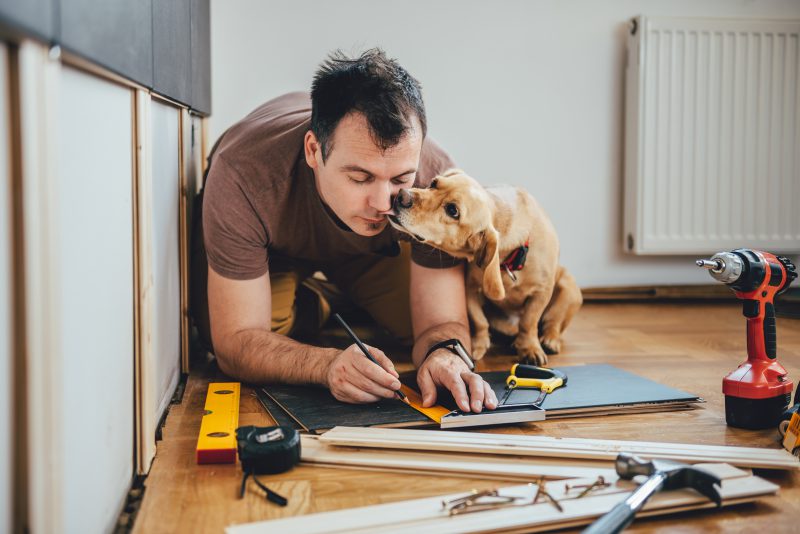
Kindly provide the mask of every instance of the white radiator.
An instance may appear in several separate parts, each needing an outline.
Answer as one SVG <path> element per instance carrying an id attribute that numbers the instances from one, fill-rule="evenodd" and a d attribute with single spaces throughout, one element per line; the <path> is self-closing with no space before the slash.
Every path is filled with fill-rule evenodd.
<path id="1" fill-rule="evenodd" d="M 699 254 L 746 246 L 784 253 L 800 252 L 800 21 L 775 21 L 640 17 L 634 20 L 629 34 L 626 79 L 624 250 L 636 254 Z"/>

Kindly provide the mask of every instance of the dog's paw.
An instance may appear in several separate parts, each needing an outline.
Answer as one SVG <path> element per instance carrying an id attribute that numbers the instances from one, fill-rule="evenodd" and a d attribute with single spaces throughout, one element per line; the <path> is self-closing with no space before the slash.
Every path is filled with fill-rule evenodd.
<path id="1" fill-rule="evenodd" d="M 490 345 L 490 339 L 488 335 L 482 335 L 480 336 L 475 336 L 472 340 L 472 357 L 475 361 L 479 360 L 483 358 L 487 352 Z"/>
<path id="2" fill-rule="evenodd" d="M 540 338 L 541 345 L 547 354 L 557 354 L 561 352 L 562 344 L 561 338 L 557 336 L 549 336 L 546 334 Z"/>
<path id="3" fill-rule="evenodd" d="M 541 366 L 542 365 L 546 365 L 548 361 L 547 355 L 538 340 L 533 341 L 519 337 L 514 341 L 514 346 L 523 363 L 528 363 Z"/>

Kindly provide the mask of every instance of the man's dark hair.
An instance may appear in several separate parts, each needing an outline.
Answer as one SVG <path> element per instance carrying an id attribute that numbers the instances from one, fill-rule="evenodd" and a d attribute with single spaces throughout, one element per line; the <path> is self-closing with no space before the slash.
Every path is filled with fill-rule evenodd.
<path id="1" fill-rule="evenodd" d="M 383 50 L 374 48 L 366 51 L 356 58 L 349 58 L 340 50 L 333 52 L 321 65 L 314 77 L 311 89 L 312 111 L 311 128 L 321 145 L 323 162 L 333 148 L 331 144 L 334 131 L 342 118 L 353 111 L 365 115 L 374 143 L 383 150 L 393 147 L 412 129 L 411 115 L 416 114 L 421 125 L 423 139 L 427 131 L 425 110 L 419 82 L 393 59 L 387 57 Z"/>

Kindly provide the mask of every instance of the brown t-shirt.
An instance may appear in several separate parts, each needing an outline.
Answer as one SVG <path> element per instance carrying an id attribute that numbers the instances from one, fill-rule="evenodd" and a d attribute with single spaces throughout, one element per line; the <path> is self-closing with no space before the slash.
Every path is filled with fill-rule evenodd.
<path id="1" fill-rule="evenodd" d="M 208 264 L 223 277 L 240 280 L 255 279 L 269 270 L 300 268 L 303 272 L 324 270 L 349 258 L 371 254 L 396 255 L 399 251 L 398 240 L 408 240 L 408 236 L 388 226 L 378 236 L 366 237 L 354 233 L 324 205 L 316 187 L 313 171 L 304 160 L 303 145 L 305 133 L 310 129 L 311 105 L 308 93 L 298 92 L 279 97 L 264 104 L 226 131 L 212 154 L 204 192 L 202 223 Z M 427 138 L 423 144 L 415 186 L 427 187 L 434 176 L 455 165 L 446 152 Z M 421 243 L 412 242 L 412 260 L 426 267 L 451 267 L 460 261 Z"/>

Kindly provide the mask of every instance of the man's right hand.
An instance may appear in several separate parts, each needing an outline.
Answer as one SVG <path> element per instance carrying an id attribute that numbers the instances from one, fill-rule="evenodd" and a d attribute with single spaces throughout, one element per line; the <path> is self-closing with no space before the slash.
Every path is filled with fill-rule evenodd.
<path id="1" fill-rule="evenodd" d="M 331 361 L 327 373 L 327 384 L 334 397 L 341 401 L 351 403 L 366 403 L 375 402 L 383 398 L 394 398 L 396 390 L 400 388 L 399 376 L 392 363 L 381 350 L 367 345 L 368 350 L 381 366 L 377 365 L 366 357 L 357 345 L 353 344 L 341 352 Z"/>

